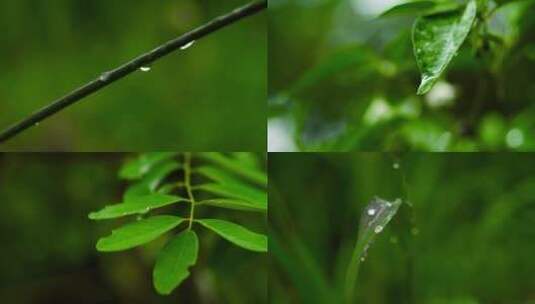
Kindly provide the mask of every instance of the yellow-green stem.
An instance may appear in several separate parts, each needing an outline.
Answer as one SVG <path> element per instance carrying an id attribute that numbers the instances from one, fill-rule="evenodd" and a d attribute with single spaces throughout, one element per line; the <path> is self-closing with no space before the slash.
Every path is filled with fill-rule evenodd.
<path id="1" fill-rule="evenodd" d="M 194 217 L 195 204 L 195 200 L 193 194 L 191 184 L 191 153 L 185 153 L 184 158 L 184 185 L 191 205 L 190 206 L 190 213 L 188 225 L 188 230 L 190 230 L 192 226 Z"/>

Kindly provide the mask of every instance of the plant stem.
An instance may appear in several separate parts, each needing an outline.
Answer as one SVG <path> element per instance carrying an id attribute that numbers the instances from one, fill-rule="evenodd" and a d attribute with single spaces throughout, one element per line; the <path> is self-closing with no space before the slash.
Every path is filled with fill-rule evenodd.
<path id="1" fill-rule="evenodd" d="M 116 81 L 136 71 L 142 67 L 147 66 L 161 58 L 181 48 L 182 47 L 244 18 L 255 14 L 267 8 L 267 1 L 256 1 L 236 9 L 225 15 L 220 16 L 205 24 L 179 37 L 169 41 L 146 53 L 145 53 L 113 70 L 102 73 L 99 77 L 80 87 L 63 97 L 55 101 L 30 115 L 26 118 L 9 127 L 0 133 L 0 143 L 4 142 L 69 106 L 94 93 Z"/>
<path id="2" fill-rule="evenodd" d="M 187 194 L 191 205 L 190 208 L 190 212 L 188 226 L 188 230 L 190 230 L 191 229 L 194 217 L 195 204 L 195 200 L 193 194 L 191 184 L 191 153 L 187 152 L 184 156 L 184 182 Z"/>

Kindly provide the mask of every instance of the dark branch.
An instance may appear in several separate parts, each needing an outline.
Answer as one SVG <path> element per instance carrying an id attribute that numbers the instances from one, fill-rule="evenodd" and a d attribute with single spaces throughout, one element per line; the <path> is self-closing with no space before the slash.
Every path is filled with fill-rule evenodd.
<path id="1" fill-rule="evenodd" d="M 155 61 L 207 35 L 216 31 L 241 19 L 255 14 L 262 10 L 267 8 L 267 1 L 257 1 L 236 9 L 229 13 L 218 17 L 208 23 L 189 32 L 162 45 L 147 53 L 143 54 L 115 69 L 101 74 L 100 77 L 76 89 L 67 95 L 57 100 L 10 127 L 0 133 L 0 143 L 2 143 L 67 107 L 73 104 L 118 80 L 136 71 L 142 67 L 148 66 Z"/>

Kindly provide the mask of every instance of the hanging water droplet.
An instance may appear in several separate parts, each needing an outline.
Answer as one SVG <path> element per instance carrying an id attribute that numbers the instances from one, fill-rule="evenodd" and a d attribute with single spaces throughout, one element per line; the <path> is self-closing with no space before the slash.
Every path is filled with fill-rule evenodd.
<path id="1" fill-rule="evenodd" d="M 380 233 L 383 229 L 383 227 L 379 225 L 375 227 L 374 232 L 376 233 Z"/>
<path id="2" fill-rule="evenodd" d="M 139 68 L 141 70 L 139 71 L 145 72 L 149 72 L 151 69 L 152 68 L 147 66 L 143 66 Z"/>
<path id="3" fill-rule="evenodd" d="M 104 82 L 108 80 L 110 76 L 110 72 L 105 72 L 101 74 L 99 78 L 100 81 Z"/>
<path id="4" fill-rule="evenodd" d="M 360 261 L 363 262 L 365 261 L 365 257 L 364 256 L 360 258 Z"/>
<path id="5" fill-rule="evenodd" d="M 368 212 L 367 210 L 368 215 L 372 216 L 375 215 L 376 211 L 376 210 L 372 208 L 373 209 L 368 209 Z"/>
<path id="6" fill-rule="evenodd" d="M 397 170 L 398 169 L 400 168 L 400 164 L 398 162 L 394 162 L 396 163 L 393 163 L 393 169 Z"/>
<path id="7" fill-rule="evenodd" d="M 192 41 L 180 47 L 180 50 L 183 50 L 187 49 L 192 46 L 195 42 L 195 40 Z"/>
<path id="8" fill-rule="evenodd" d="M 39 126 L 39 124 L 41 123 L 37 122 L 33 125 L 35 126 Z"/>

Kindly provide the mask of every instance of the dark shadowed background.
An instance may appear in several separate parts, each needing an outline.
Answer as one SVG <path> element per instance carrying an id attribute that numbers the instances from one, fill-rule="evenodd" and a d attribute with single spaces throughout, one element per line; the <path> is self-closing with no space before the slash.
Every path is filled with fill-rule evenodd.
<path id="1" fill-rule="evenodd" d="M 335 303 L 343 293 L 344 280 L 352 248 L 356 241 L 360 216 L 368 202 L 375 196 L 391 201 L 399 197 L 406 201 L 407 193 L 412 207 L 403 203 L 398 212 L 369 248 L 366 259 L 361 265 L 356 290 L 356 303 L 393 303 L 470 304 L 485 303 L 522 304 L 535 303 L 535 262 L 533 258 L 535 254 L 535 179 L 533 175 L 535 155 L 518 153 L 471 154 L 461 153 L 408 154 L 398 157 L 389 154 L 371 153 L 318 154 L 288 153 L 270 154 L 269 166 L 270 184 L 270 252 L 271 264 L 269 282 L 270 303 Z M 407 185 L 404 190 L 402 179 L 404 174 Z M 393 169 L 396 162 L 400 169 Z"/>
<path id="2" fill-rule="evenodd" d="M 253 254 L 230 244 L 213 233 L 202 228 L 196 229 L 200 240 L 197 264 L 190 269 L 191 276 L 169 296 L 158 296 L 152 285 L 152 271 L 156 255 L 172 234 L 168 233 L 152 242 L 130 250 L 113 253 L 100 253 L 94 248 L 98 239 L 131 219 L 95 222 L 88 219 L 88 212 L 100 209 L 107 204 L 120 201 L 126 184 L 118 179 L 117 170 L 127 155 L 120 154 L 85 153 L 49 154 L 12 154 L 0 154 L 0 272 L 0 298 L 3 303 L 232 303 L 266 303 L 267 283 L 266 255 Z M 258 217 L 251 221 L 240 212 L 213 210 L 197 210 L 209 217 L 232 217 L 239 222 L 258 222 Z M 179 205 L 168 210 L 184 211 Z"/>

